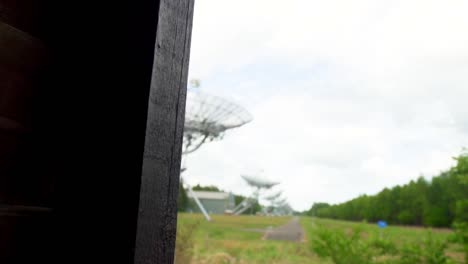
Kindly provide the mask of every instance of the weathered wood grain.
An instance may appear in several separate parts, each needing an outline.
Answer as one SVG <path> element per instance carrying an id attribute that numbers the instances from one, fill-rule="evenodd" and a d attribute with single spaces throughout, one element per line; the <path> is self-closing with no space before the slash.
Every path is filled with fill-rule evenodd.
<path id="1" fill-rule="evenodd" d="M 194 0 L 173 1 L 169 0 L 161 0 L 154 58 L 153 72 L 149 102 L 140 198 L 135 254 L 135 263 L 141 264 L 166 263 L 173 263 L 176 235 L 177 213 L 177 198 L 179 181 L 186 94 Z"/>

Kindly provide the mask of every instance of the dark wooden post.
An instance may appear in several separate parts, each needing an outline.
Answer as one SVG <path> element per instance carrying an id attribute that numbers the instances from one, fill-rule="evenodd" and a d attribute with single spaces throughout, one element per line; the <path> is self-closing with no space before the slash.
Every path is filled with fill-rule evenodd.
<path id="1" fill-rule="evenodd" d="M 177 200 L 179 184 L 182 139 L 183 135 L 187 81 L 193 10 L 193 0 L 176 1 L 166 0 L 161 0 L 159 20 L 156 41 L 156 47 L 150 95 L 142 178 L 138 222 L 135 262 L 139 264 L 172 263 L 174 259 L 174 252 L 176 235 L 177 211 Z"/>
<path id="2" fill-rule="evenodd" d="M 191 28 L 193 0 L 138 0 L 110 1 L 0 0 L 0 263 L 172 263 L 175 243 L 176 206 Z"/>
<path id="3" fill-rule="evenodd" d="M 41 85 L 41 79 L 48 60 L 48 50 L 42 38 L 44 31 L 44 21 L 40 4 L 33 1 L 24 1 L 0 0 L 0 263 L 20 263 L 25 262 L 30 258 L 40 259 L 47 256 L 48 244 L 43 242 L 43 238 L 52 233 L 51 227 L 52 221 L 52 176 L 44 170 L 48 165 L 45 161 L 46 157 L 40 155 L 40 143 L 35 140 L 34 109 L 34 98 L 37 90 Z"/>

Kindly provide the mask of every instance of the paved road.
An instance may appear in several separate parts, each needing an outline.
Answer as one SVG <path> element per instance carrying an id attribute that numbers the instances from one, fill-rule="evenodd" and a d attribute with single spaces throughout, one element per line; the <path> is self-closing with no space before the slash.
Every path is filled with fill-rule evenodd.
<path id="1" fill-rule="evenodd" d="M 286 224 L 271 230 L 267 231 L 265 234 L 264 239 L 269 240 L 280 240 L 300 242 L 304 239 L 304 231 L 301 225 L 300 224 L 299 219 L 298 217 L 294 217 L 291 221 Z"/>

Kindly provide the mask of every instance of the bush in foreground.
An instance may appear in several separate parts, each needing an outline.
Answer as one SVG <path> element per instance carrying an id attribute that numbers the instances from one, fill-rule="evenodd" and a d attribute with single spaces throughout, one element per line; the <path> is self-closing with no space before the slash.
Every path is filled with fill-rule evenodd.
<path id="1" fill-rule="evenodd" d="M 309 236 L 314 238 L 310 240 L 310 246 L 317 255 L 323 258 L 329 258 L 334 264 L 375 264 L 379 263 L 406 264 L 413 264 L 417 263 L 424 264 L 449 264 L 456 263 L 444 254 L 448 244 L 447 241 L 436 240 L 429 231 L 420 244 L 406 244 L 399 248 L 391 241 L 379 235 L 366 239 L 367 234 L 363 234 L 359 227 L 347 232 L 339 229 L 335 230 L 317 226 L 311 231 Z"/>

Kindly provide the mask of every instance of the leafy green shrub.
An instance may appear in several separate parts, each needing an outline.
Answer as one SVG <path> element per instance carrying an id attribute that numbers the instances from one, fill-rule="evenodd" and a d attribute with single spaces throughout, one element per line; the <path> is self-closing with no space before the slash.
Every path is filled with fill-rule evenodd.
<path id="1" fill-rule="evenodd" d="M 320 257 L 325 258 L 330 258 L 334 264 L 374 264 L 378 263 L 401 264 L 449 264 L 454 263 L 450 258 L 445 255 L 445 251 L 448 245 L 447 241 L 435 239 L 430 231 L 420 243 L 415 243 L 407 244 L 399 248 L 391 241 L 380 235 L 370 239 L 364 239 L 361 230 L 358 228 L 349 233 L 339 230 L 328 229 L 320 227 L 317 227 L 310 231 L 309 237 L 313 238 L 310 242 L 311 249 Z"/>
<path id="2" fill-rule="evenodd" d="M 432 264 L 440 264 L 451 263 L 448 258 L 445 254 L 445 249 L 446 251 L 448 245 L 447 241 L 438 240 L 434 239 L 431 232 L 430 231 L 424 240 L 423 249 L 423 255 L 425 262 L 425 263 Z"/>
<path id="3" fill-rule="evenodd" d="M 398 262 L 398 264 L 410 264 L 421 263 L 422 259 L 421 254 L 422 256 L 422 251 L 420 246 L 419 245 L 411 244 L 407 244 L 401 249 L 400 254 L 400 258 Z"/>
<path id="4" fill-rule="evenodd" d="M 394 243 L 387 239 L 381 237 L 377 237 L 369 241 L 369 246 L 374 250 L 377 255 L 394 255 L 398 254 L 398 250 Z"/>
<path id="5" fill-rule="evenodd" d="M 455 232 L 452 238 L 451 242 L 458 243 L 462 245 L 465 256 L 465 263 L 468 263 L 468 222 L 457 222 L 453 224 Z"/>
<path id="6" fill-rule="evenodd" d="M 373 255 L 368 244 L 361 239 L 361 229 L 356 229 L 349 235 L 342 231 L 335 231 L 323 228 L 317 228 L 314 230 L 315 236 L 311 235 L 316 238 L 311 240 L 311 246 L 314 252 L 319 256 L 323 258 L 329 257 L 335 264 L 368 264 L 372 263 Z"/>
<path id="7" fill-rule="evenodd" d="M 434 239 L 431 232 L 429 232 L 424 239 L 422 244 L 408 244 L 404 246 L 401 250 L 400 255 L 400 259 L 398 264 L 411 264 L 415 263 L 428 264 L 449 264 L 454 262 L 444 254 L 448 244 L 447 241 L 438 240 Z"/>

